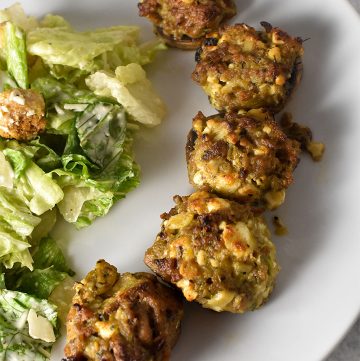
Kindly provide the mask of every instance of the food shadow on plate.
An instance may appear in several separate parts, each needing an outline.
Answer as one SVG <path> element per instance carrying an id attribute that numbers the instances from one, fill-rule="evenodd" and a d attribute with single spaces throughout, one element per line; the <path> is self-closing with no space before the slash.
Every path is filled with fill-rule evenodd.
<path id="1" fill-rule="evenodd" d="M 235 5 L 236 3 L 237 12 L 237 16 L 241 15 L 242 11 L 243 12 L 249 7 L 256 2 L 254 1 L 256 0 L 234 0 Z M 229 21 L 232 22 L 234 21 Z"/>
<path id="2" fill-rule="evenodd" d="M 199 305 L 195 303 L 186 303 L 184 311 L 186 312 L 182 324 L 182 328 L 179 340 L 173 351 L 171 358 L 172 361 L 177 361 L 206 359 L 207 355 L 211 355 L 211 351 L 213 347 L 217 347 L 219 343 L 219 338 L 229 336 L 228 329 L 232 329 L 231 323 L 237 322 L 241 322 L 240 315 L 225 313 L 221 314 L 210 310 L 204 309 Z M 240 341 L 241 337 L 241 331 L 238 330 L 236 336 Z"/>

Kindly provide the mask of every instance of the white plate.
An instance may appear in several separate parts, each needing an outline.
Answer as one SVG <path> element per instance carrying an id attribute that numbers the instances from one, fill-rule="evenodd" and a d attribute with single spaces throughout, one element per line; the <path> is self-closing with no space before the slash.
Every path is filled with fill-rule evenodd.
<path id="1" fill-rule="evenodd" d="M 294 113 L 298 121 L 310 125 L 316 138 L 325 142 L 327 148 L 324 160 L 317 165 L 304 156 L 296 171 L 294 185 L 289 188 L 285 205 L 275 213 L 281 216 L 290 231 L 287 237 L 274 237 L 282 270 L 279 276 L 276 289 L 269 303 L 259 310 L 245 315 L 217 314 L 193 305 L 187 306 L 182 335 L 172 355 L 172 361 L 231 361 L 241 359 L 248 361 L 319 361 L 327 355 L 341 338 L 358 315 L 360 308 L 360 231 L 358 210 L 360 202 L 360 172 L 357 146 L 360 142 L 360 23 L 357 15 L 345 0 L 238 0 L 239 15 L 235 20 L 257 26 L 262 19 L 283 28 L 292 34 L 311 39 L 305 42 L 304 77 L 301 85 L 287 109 Z M 186 194 L 192 191 L 187 181 L 184 147 L 191 120 L 199 109 L 208 115 L 213 112 L 204 93 L 189 77 L 194 66 L 194 53 L 172 50 L 161 54 L 156 63 L 149 68 L 150 75 L 169 108 L 169 116 L 159 128 L 139 132 L 137 142 L 136 157 L 142 168 L 142 184 L 114 207 L 108 216 L 95 222 L 93 226 L 78 232 L 70 227 L 58 228 L 56 236 L 62 243 L 69 260 L 79 278 L 86 274 L 100 257 L 118 266 L 119 271 L 137 271 L 147 269 L 142 262 L 144 251 L 153 241 L 160 227 L 159 214 L 171 208 L 173 194 Z M 60 0 L 42 1 L 29 0 L 22 2 L 28 12 L 39 16 L 51 11 L 63 15 L 78 28 L 90 28 L 120 24 L 140 24 L 146 38 L 151 35 L 151 24 L 137 16 L 137 0 Z M 52 360 L 62 359 L 61 343 L 54 350 Z M 2 6 L 10 5 L 11 1 L 1 1 Z"/>

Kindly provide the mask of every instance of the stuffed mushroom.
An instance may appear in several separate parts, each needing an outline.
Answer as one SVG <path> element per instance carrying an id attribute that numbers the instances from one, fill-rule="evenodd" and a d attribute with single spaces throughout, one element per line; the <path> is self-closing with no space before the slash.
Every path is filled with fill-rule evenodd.
<path id="1" fill-rule="evenodd" d="M 302 39 L 292 37 L 282 30 L 272 26 L 268 23 L 262 22 L 265 31 L 258 31 L 245 24 L 239 24 L 223 27 L 217 32 L 208 35 L 196 56 L 197 64 L 192 76 L 193 80 L 202 86 L 209 98 L 212 105 L 219 111 L 235 111 L 241 109 L 267 108 L 277 113 L 282 109 L 297 85 L 300 81 L 302 72 L 302 60 L 303 52 Z"/>
<path id="2" fill-rule="evenodd" d="M 193 125 L 188 137 L 186 148 L 186 153 L 189 181 L 196 189 L 209 191 L 210 190 L 224 197 L 264 205 L 271 210 L 282 204 L 285 198 L 285 190 L 293 181 L 293 172 L 299 162 L 300 144 L 295 140 L 289 139 L 274 120 L 270 113 L 262 109 L 257 109 L 240 114 L 236 113 L 219 114 L 206 118 L 200 111 L 193 120 Z"/>
<path id="3" fill-rule="evenodd" d="M 253 208 L 246 204 L 242 204 L 215 196 L 206 192 L 196 192 L 187 197 L 174 196 L 176 206 L 161 216 L 163 220 L 161 230 L 154 243 L 147 251 L 145 257 L 145 263 L 166 282 L 170 282 L 180 288 L 187 300 L 199 302 L 203 307 L 218 311 L 227 311 L 235 313 L 241 313 L 258 308 L 267 300 L 273 288 L 279 268 L 276 261 L 274 244 L 270 241 L 270 233 L 261 215 L 261 210 Z"/>
<path id="4" fill-rule="evenodd" d="M 162 361 L 169 360 L 171 349 L 175 344 L 179 335 L 183 309 L 182 301 L 178 293 L 159 282 L 155 276 L 148 273 L 129 273 L 119 274 L 116 268 L 103 260 L 99 260 L 94 269 L 79 283 L 75 287 L 76 292 L 67 318 L 67 342 L 65 349 L 66 360 L 76 361 L 80 360 L 103 361 Z"/>
<path id="5" fill-rule="evenodd" d="M 195 49 L 200 46 L 206 34 L 216 30 L 222 23 L 236 14 L 236 8 L 233 0 L 143 0 L 138 4 L 139 10 L 139 15 L 147 18 L 152 21 L 155 27 L 155 32 L 163 38 L 168 45 L 184 49 Z"/>

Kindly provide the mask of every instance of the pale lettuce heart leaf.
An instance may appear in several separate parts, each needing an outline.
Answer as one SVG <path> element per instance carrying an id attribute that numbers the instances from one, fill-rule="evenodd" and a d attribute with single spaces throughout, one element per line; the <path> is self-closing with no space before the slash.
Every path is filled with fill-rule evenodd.
<path id="1" fill-rule="evenodd" d="M 20 198 L 14 190 L 9 190 L 5 188 L 0 187 L 0 219 L 5 220 L 8 225 L 13 229 L 14 229 L 19 236 L 25 237 L 30 236 L 35 227 L 40 223 L 41 219 L 38 217 L 33 215 L 30 211 L 23 199 Z"/>
<path id="2" fill-rule="evenodd" d="M 63 193 L 60 187 L 52 180 L 51 176 L 46 174 L 43 170 L 30 159 L 20 150 L 8 148 L 4 148 L 3 151 L 4 155 L 13 167 L 16 176 L 14 182 L 17 192 L 25 199 L 30 211 L 36 215 L 40 215 L 53 208 L 63 197 Z"/>
<path id="3" fill-rule="evenodd" d="M 17 263 L 32 270 L 32 258 L 29 249 L 31 246 L 27 239 L 17 234 L 15 230 L 10 227 L 8 223 L 4 220 L 0 218 L 0 261 L 5 267 L 9 269 L 13 267 Z"/>
<path id="4" fill-rule="evenodd" d="M 8 189 L 12 189 L 13 187 L 14 172 L 10 164 L 6 159 L 2 151 L 0 151 L 0 187 L 4 187 Z"/>
<path id="5" fill-rule="evenodd" d="M 57 220 L 57 208 L 53 208 L 53 209 L 46 212 L 39 216 L 40 219 L 40 223 L 36 226 L 31 234 L 31 244 L 34 246 L 38 245 L 41 239 L 48 236 L 48 235 L 55 225 Z"/>
<path id="6" fill-rule="evenodd" d="M 53 176 L 62 187 L 64 193 L 64 197 L 57 207 L 58 207 L 60 213 L 67 222 L 75 224 L 78 229 L 89 225 L 93 222 L 95 218 L 106 215 L 113 204 L 114 194 L 110 191 L 103 190 L 100 184 L 93 180 L 75 174 L 68 171 L 60 170 L 53 171 Z"/>
<path id="7" fill-rule="evenodd" d="M 44 17 L 40 22 L 40 27 L 45 28 L 62 28 L 66 29 L 71 30 L 72 28 L 69 22 L 65 20 L 62 16 L 52 14 L 48 14 L 44 16 Z"/>
<path id="8" fill-rule="evenodd" d="M 125 66 L 116 67 L 115 76 L 109 73 L 101 71 L 95 73 L 91 75 L 86 79 L 86 83 L 89 88 L 94 91 L 96 95 L 106 97 L 111 97 L 117 100 L 118 103 L 122 105 L 130 116 L 135 120 L 143 124 L 150 126 L 154 126 L 160 124 L 166 113 L 166 109 L 164 104 L 147 78 L 144 69 L 138 64 L 132 63 Z"/>
<path id="9" fill-rule="evenodd" d="M 16 3 L 11 6 L 0 11 L 0 23 L 8 22 L 9 21 L 13 23 L 17 26 L 21 28 L 26 32 L 33 29 L 38 28 L 39 24 L 35 17 L 29 16 L 26 15 L 20 3 Z"/>
<path id="10" fill-rule="evenodd" d="M 138 42 L 139 28 L 134 26 L 115 26 L 107 28 L 84 32 L 77 32 L 62 28 L 37 28 L 27 33 L 27 48 L 29 53 L 41 57 L 47 64 L 56 65 L 62 65 L 90 72 L 94 71 L 98 69 L 95 59 L 106 52 L 114 50 L 115 46 L 125 46 Z"/>
<path id="11" fill-rule="evenodd" d="M 21 292 L 0 289 L 0 339 L 1 343 L 0 352 L 0 360 L 9 361 L 15 360 L 20 361 L 45 361 L 49 359 L 52 345 L 52 342 L 46 342 L 39 338 L 33 338 L 33 336 L 52 339 L 58 334 L 57 330 L 58 324 L 56 307 L 47 301 L 35 298 Z M 36 315 L 35 320 L 29 318 L 29 312 Z M 49 330 L 44 336 L 44 325 Z M 41 320 L 42 329 L 36 324 Z"/>

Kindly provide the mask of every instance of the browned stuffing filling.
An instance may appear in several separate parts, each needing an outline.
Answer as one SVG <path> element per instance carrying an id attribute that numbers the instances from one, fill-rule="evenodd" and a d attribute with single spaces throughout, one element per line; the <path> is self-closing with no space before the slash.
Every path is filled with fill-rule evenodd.
<path id="1" fill-rule="evenodd" d="M 208 33 L 216 30 L 223 22 L 236 14 L 236 8 L 233 0 L 143 0 L 138 4 L 139 10 L 139 15 L 146 17 L 154 24 L 157 33 L 165 38 L 169 45 L 184 48 L 194 49 L 200 45 L 203 37 Z"/>
<path id="2" fill-rule="evenodd" d="M 284 113 L 280 120 L 280 124 L 283 130 L 287 135 L 290 138 L 298 141 L 301 145 L 302 150 L 308 152 L 314 161 L 320 161 L 322 158 L 325 151 L 325 145 L 320 142 L 316 142 L 312 140 L 313 138 L 312 132 L 310 128 L 294 122 L 291 113 Z"/>
<path id="3" fill-rule="evenodd" d="M 245 24 L 238 24 L 231 26 L 223 26 L 219 31 L 208 35 L 202 46 L 198 51 L 196 56 L 197 64 L 192 76 L 194 81 L 201 85 L 208 96 L 212 105 L 219 111 L 232 111 L 241 109 L 268 108 L 275 112 L 281 111 L 294 89 L 301 79 L 302 67 L 301 59 L 303 54 L 302 40 L 290 36 L 282 30 L 262 21 L 265 31 L 258 31 Z"/>
<path id="4" fill-rule="evenodd" d="M 298 163 L 298 158 L 300 150 L 299 144 L 296 140 L 289 139 L 274 120 L 271 114 L 264 110 L 258 109 L 241 114 L 231 113 L 224 115 L 217 115 L 206 118 L 200 111 L 193 120 L 193 125 L 188 137 L 186 152 L 189 179 L 192 185 L 197 189 L 209 191 L 213 191 L 221 196 L 240 201 L 247 201 L 265 204 L 271 209 L 275 208 L 283 202 L 285 197 L 285 190 L 293 181 L 293 172 Z"/>
<path id="5" fill-rule="evenodd" d="M 279 268 L 275 258 L 275 248 L 270 239 L 270 234 L 261 214 L 262 210 L 253 208 L 248 205 L 227 200 L 206 192 L 197 192 L 187 196 L 175 196 L 174 200 L 176 204 L 169 212 L 162 215 L 163 223 L 154 243 L 147 251 L 145 257 L 145 263 L 156 273 L 166 281 L 172 283 L 181 289 L 187 300 L 199 302 L 203 307 L 218 311 L 225 311 L 240 313 L 258 308 L 266 301 L 272 291 Z"/>
<path id="6" fill-rule="evenodd" d="M 66 360 L 73 361 L 87 360 L 96 361 L 162 361 L 169 360 L 171 350 L 177 340 L 180 330 L 180 324 L 183 314 L 183 306 L 178 294 L 158 281 L 155 276 L 148 273 L 129 273 L 119 274 L 116 268 L 103 260 L 99 260 L 94 270 L 75 286 L 76 293 L 73 299 L 67 322 L 67 343 L 65 349 Z"/>

